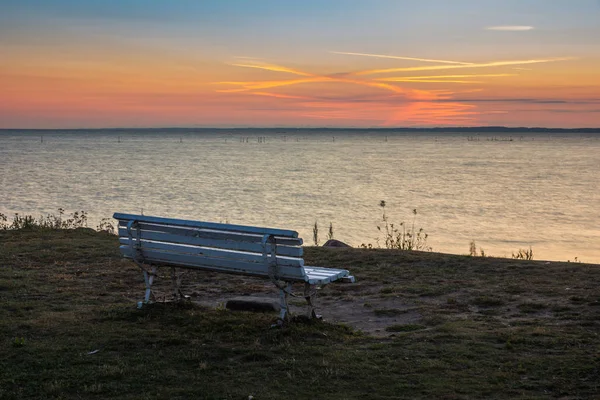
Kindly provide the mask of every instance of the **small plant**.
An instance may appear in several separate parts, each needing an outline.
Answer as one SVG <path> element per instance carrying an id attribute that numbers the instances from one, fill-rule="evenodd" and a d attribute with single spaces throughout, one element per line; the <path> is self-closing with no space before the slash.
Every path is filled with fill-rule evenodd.
<path id="1" fill-rule="evenodd" d="M 484 257 L 487 255 L 486 254 L 483 248 L 480 247 L 479 252 L 478 254 L 476 243 L 473 239 L 470 243 L 469 255 L 473 257 L 478 257 L 476 256 Z"/>
<path id="2" fill-rule="evenodd" d="M 334 237 L 333 226 L 331 221 L 330 224 L 327 237 L 328 237 L 328 240 L 333 240 Z"/>
<path id="3" fill-rule="evenodd" d="M 319 234 L 318 223 L 316 220 L 313 227 L 313 238 L 314 244 L 315 246 L 319 246 Z"/>
<path id="4" fill-rule="evenodd" d="M 97 226 L 96 229 L 99 232 L 104 232 L 108 234 L 115 234 L 115 227 L 112 221 L 112 219 L 108 218 L 103 218 Z"/>
<path id="5" fill-rule="evenodd" d="M 7 216 L 5 214 L 1 213 L 0 214 L 0 230 L 7 230 L 9 226 L 7 222 L 8 220 Z"/>
<path id="6" fill-rule="evenodd" d="M 400 228 L 398 228 L 392 223 L 390 223 L 385 211 L 386 203 L 384 200 L 380 200 L 379 206 L 383 209 L 382 214 L 382 218 L 383 226 L 377 226 L 377 229 L 384 234 L 385 249 L 413 250 L 430 251 L 433 249 L 427 245 L 428 233 L 427 235 L 421 227 L 417 232 L 415 229 L 415 225 L 417 213 L 416 209 L 412 209 L 413 217 L 412 225 L 408 228 L 404 221 L 399 224 Z M 379 239 L 377 241 L 379 244 Z"/>
<path id="7" fill-rule="evenodd" d="M 14 218 L 13 216 L 13 221 L 9 229 L 28 229 L 33 227 L 36 225 L 35 220 L 35 218 L 30 215 L 21 216 L 17 213 L 16 212 Z"/>
<path id="8" fill-rule="evenodd" d="M 65 219 L 65 213 L 64 209 L 60 208 L 58 210 L 58 215 L 54 214 L 49 214 L 43 215 L 36 219 L 36 218 L 31 215 L 25 215 L 21 216 L 19 213 L 15 213 L 11 223 L 9 225 L 7 216 L 0 213 L 0 230 L 40 229 L 50 229 L 54 230 L 59 229 L 73 229 L 87 227 L 87 213 L 84 211 L 77 211 L 69 215 Z"/>
<path id="9" fill-rule="evenodd" d="M 519 249 L 517 253 L 513 253 L 512 256 L 513 259 L 532 260 L 533 260 L 533 251 L 531 247 L 531 245 L 529 249 L 530 250 L 523 249 Z"/>
<path id="10" fill-rule="evenodd" d="M 25 344 L 25 338 L 21 337 L 15 337 L 12 344 L 14 348 L 15 347 L 23 347 Z"/>
<path id="11" fill-rule="evenodd" d="M 477 250 L 476 245 L 474 240 L 470 242 L 470 244 L 469 255 L 473 257 L 477 256 Z"/>

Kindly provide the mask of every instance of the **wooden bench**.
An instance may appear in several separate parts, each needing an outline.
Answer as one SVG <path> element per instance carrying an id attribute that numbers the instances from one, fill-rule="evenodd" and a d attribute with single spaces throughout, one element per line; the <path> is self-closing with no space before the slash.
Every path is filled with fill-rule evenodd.
<path id="1" fill-rule="evenodd" d="M 279 290 L 281 307 L 280 316 L 281 322 L 289 318 L 288 305 L 288 295 L 292 295 L 292 283 L 301 282 L 305 283 L 303 296 L 307 301 L 309 319 L 316 316 L 314 302 L 317 285 L 323 285 L 337 280 L 345 282 L 354 282 L 354 278 L 347 270 L 318 267 L 304 265 L 302 243 L 296 231 L 226 224 L 163 218 L 149 216 L 115 213 L 113 217 L 119 221 L 118 230 L 121 254 L 131 259 L 142 269 L 146 288 L 144 300 L 138 303 L 139 307 L 150 302 L 152 287 L 159 266 L 168 266 L 172 268 L 173 293 L 176 298 L 181 297 L 180 279 L 176 277 L 175 268 L 187 268 L 263 277 L 271 280 Z"/>

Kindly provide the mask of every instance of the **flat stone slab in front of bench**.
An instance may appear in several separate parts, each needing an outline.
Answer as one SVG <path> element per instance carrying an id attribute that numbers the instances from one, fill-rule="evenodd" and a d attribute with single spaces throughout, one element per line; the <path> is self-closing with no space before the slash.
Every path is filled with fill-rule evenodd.
<path id="1" fill-rule="evenodd" d="M 271 312 L 279 312 L 281 308 L 278 299 L 250 296 L 239 296 L 231 299 L 227 301 L 226 306 L 227 309 L 239 311 Z"/>

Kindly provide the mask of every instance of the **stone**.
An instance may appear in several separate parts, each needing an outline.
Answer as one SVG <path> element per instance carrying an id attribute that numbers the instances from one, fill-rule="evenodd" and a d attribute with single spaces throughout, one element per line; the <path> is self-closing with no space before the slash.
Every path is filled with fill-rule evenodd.
<path id="1" fill-rule="evenodd" d="M 323 246 L 324 247 L 351 247 L 351 246 L 345 243 L 338 240 L 333 239 L 329 239 Z"/>
<path id="2" fill-rule="evenodd" d="M 233 298 L 227 301 L 226 306 L 227 309 L 238 311 L 269 312 L 280 312 L 280 305 L 278 300 L 270 298 L 257 297 L 253 296 L 242 296 Z"/>

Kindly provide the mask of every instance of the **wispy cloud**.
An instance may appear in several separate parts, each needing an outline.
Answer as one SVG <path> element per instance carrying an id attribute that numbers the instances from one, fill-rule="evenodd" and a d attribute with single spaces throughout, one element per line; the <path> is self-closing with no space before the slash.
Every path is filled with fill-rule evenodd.
<path id="1" fill-rule="evenodd" d="M 483 83 L 483 81 L 464 80 L 452 79 L 422 79 L 400 78 L 397 77 L 389 80 L 389 81 L 394 82 L 417 83 L 457 83 L 466 84 L 479 83 Z"/>
<path id="2" fill-rule="evenodd" d="M 312 98 L 311 97 L 303 96 L 292 95 L 275 93 L 267 92 L 250 92 L 250 94 L 261 96 L 272 97 L 282 99 L 297 99 L 308 100 L 312 100 Z"/>
<path id="3" fill-rule="evenodd" d="M 472 63 L 456 61 L 444 60 L 434 59 L 418 58 L 398 56 L 386 55 L 373 54 L 365 53 L 345 52 L 331 51 L 332 54 L 349 55 L 368 57 L 393 59 L 406 60 L 425 62 L 427 62 L 453 64 L 468 65 L 472 64 Z"/>
<path id="4" fill-rule="evenodd" d="M 393 92 L 397 94 L 402 94 L 417 99 L 433 99 L 438 97 L 438 95 L 424 90 L 408 89 L 387 83 L 377 82 L 373 80 L 361 79 L 354 77 L 347 77 L 347 74 L 319 75 L 301 71 L 283 66 L 267 64 L 229 64 L 234 66 L 259 69 L 269 71 L 289 73 L 308 77 L 304 79 L 294 79 L 278 81 L 244 82 L 230 81 L 216 82 L 216 84 L 233 85 L 241 86 L 237 89 L 226 89 L 216 90 L 219 92 L 230 93 L 248 91 L 258 89 L 263 89 L 307 83 L 326 82 L 348 83 L 382 89 Z"/>
<path id="5" fill-rule="evenodd" d="M 573 59 L 568 57 L 563 58 L 542 59 L 534 60 L 503 61 L 461 65 L 442 65 L 432 66 L 410 67 L 379 69 L 356 72 L 355 75 L 363 75 L 378 74 L 398 72 L 425 71 L 438 70 L 472 68 L 484 68 L 531 64 L 553 62 Z"/>
<path id="6" fill-rule="evenodd" d="M 505 26 L 496 26 L 486 27 L 486 30 L 503 31 L 527 31 L 532 30 L 535 28 L 532 26 L 523 26 L 511 25 L 507 25 Z"/>
<path id="7" fill-rule="evenodd" d="M 252 60 L 262 60 L 264 59 L 259 57 L 243 56 L 233 56 L 233 58 L 241 59 Z"/>
<path id="8" fill-rule="evenodd" d="M 314 76 L 314 74 L 309 73 L 282 66 L 267 64 L 245 64 L 233 63 L 229 65 L 250 68 L 254 68 L 272 71 L 277 72 L 282 72 L 294 74 L 304 76 Z"/>
<path id="9" fill-rule="evenodd" d="M 216 82 L 216 84 L 231 85 L 239 86 L 242 88 L 236 89 L 226 89 L 216 90 L 219 92 L 236 92 L 259 89 L 266 89 L 284 86 L 294 85 L 306 83 L 313 83 L 318 82 L 329 81 L 331 78 L 323 77 L 310 77 L 312 78 L 300 79 L 295 79 L 276 81 L 245 82 L 226 81 L 224 82 Z"/>
<path id="10" fill-rule="evenodd" d="M 515 74 L 468 74 L 466 75 L 442 75 L 420 76 L 393 77 L 383 78 L 378 78 L 374 80 L 378 81 L 393 82 L 398 82 L 443 83 L 483 83 L 479 81 L 475 81 L 458 79 L 455 78 L 463 78 L 486 77 L 502 77 L 515 76 Z"/>

